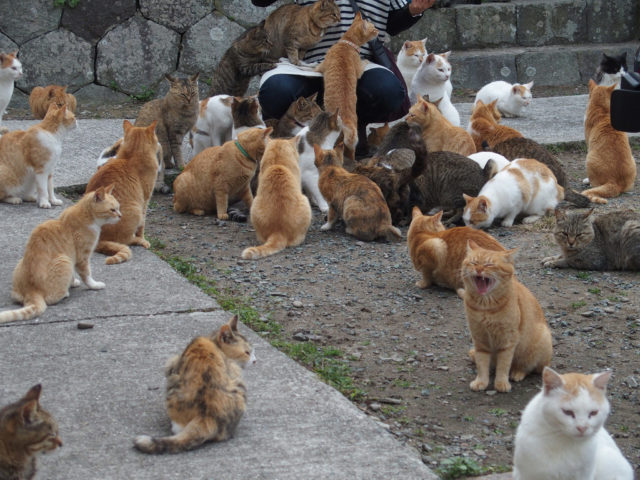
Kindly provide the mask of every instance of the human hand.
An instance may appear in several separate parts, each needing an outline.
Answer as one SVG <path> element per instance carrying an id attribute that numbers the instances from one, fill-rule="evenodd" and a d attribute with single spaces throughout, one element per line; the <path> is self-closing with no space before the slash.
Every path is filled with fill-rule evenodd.
<path id="1" fill-rule="evenodd" d="M 412 0 L 408 7 L 411 15 L 414 16 L 422 14 L 425 10 L 433 6 L 436 0 Z"/>

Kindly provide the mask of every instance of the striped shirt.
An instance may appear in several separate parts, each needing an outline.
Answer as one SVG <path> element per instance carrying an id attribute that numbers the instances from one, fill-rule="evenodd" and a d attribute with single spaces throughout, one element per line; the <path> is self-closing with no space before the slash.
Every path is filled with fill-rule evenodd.
<path id="1" fill-rule="evenodd" d="M 340 9 L 341 15 L 340 23 L 334 26 L 328 28 L 320 42 L 306 52 L 304 61 L 312 63 L 322 61 L 329 48 L 336 43 L 352 24 L 355 17 L 355 13 L 349 0 L 335 0 Z M 380 1 L 372 0 L 359 0 L 356 2 L 364 17 L 375 25 L 379 32 L 378 38 L 383 42 L 386 36 L 388 15 L 390 10 L 398 10 L 403 8 L 411 1 L 407 0 L 384 0 Z M 368 58 L 372 55 L 368 43 L 361 48 L 361 56 Z M 295 3 L 305 6 L 315 3 L 315 0 L 300 0 Z"/>

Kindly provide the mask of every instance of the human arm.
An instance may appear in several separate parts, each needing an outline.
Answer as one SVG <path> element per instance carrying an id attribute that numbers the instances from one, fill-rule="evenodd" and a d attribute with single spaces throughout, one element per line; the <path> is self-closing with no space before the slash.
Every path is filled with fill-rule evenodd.
<path id="1" fill-rule="evenodd" d="M 387 32 L 390 35 L 396 35 L 414 25 L 420 19 L 423 12 L 434 5 L 435 0 L 414 0 L 399 9 L 389 11 L 387 23 Z"/>

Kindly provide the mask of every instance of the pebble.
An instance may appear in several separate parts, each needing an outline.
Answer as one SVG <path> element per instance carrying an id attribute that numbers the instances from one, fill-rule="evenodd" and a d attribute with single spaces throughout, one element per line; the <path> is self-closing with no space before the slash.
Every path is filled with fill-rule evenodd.
<path id="1" fill-rule="evenodd" d="M 594 312 L 592 311 L 586 311 L 579 314 L 581 315 L 581 316 L 589 318 L 594 316 Z"/>
<path id="2" fill-rule="evenodd" d="M 381 404 L 376 402 L 374 402 L 369 405 L 369 407 L 370 409 L 375 412 L 379 411 L 381 408 Z"/>
<path id="3" fill-rule="evenodd" d="M 497 394 L 497 391 L 495 390 L 489 390 L 484 393 L 489 396 L 493 396 Z"/>
<path id="4" fill-rule="evenodd" d="M 77 329 L 82 330 L 92 329 L 94 326 L 94 324 L 89 322 L 82 322 L 82 321 L 77 323 Z"/>
<path id="5" fill-rule="evenodd" d="M 293 307 L 298 308 L 303 308 L 303 303 L 301 302 L 302 301 L 296 300 L 292 302 Z"/>

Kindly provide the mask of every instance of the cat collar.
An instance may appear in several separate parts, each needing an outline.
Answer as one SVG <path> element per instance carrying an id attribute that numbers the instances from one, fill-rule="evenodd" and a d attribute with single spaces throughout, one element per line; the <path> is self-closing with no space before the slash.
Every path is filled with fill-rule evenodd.
<path id="1" fill-rule="evenodd" d="M 355 49 L 359 54 L 360 52 L 360 47 L 354 43 L 348 40 L 344 39 L 341 39 L 337 41 L 340 43 L 344 43 L 350 46 Z"/>
<path id="2" fill-rule="evenodd" d="M 235 144 L 238 149 L 244 156 L 250 160 L 255 163 L 255 161 L 246 151 L 241 145 L 238 140 L 235 140 Z"/>

